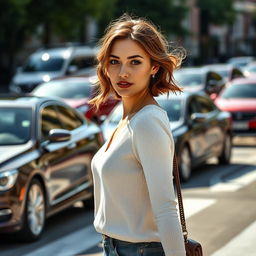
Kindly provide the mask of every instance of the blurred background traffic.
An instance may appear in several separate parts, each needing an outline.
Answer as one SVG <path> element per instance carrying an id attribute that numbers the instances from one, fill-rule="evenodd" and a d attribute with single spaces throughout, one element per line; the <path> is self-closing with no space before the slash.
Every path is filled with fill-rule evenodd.
<path id="1" fill-rule="evenodd" d="M 11 248 L 14 242 L 5 236 L 10 234 L 22 241 L 37 241 L 40 237 L 44 244 L 50 242 L 41 235 L 46 232 L 56 240 L 51 230 L 47 231 L 46 219 L 54 226 L 51 221 L 56 214 L 64 219 L 73 214 L 81 219 L 85 216 L 78 203 L 83 203 L 88 215 L 84 224 L 88 233 L 80 233 L 94 240 L 76 250 L 71 246 L 69 254 L 63 252 L 55 255 L 74 255 L 79 252 L 91 252 L 97 255 L 97 249 L 91 250 L 101 240 L 91 230 L 93 211 L 93 190 L 90 163 L 92 156 L 103 143 L 107 140 L 122 116 L 122 107 L 120 102 L 112 96 L 96 111 L 88 102 L 97 93 L 96 80 L 96 57 L 98 49 L 98 41 L 110 21 L 126 13 L 148 18 L 159 26 L 170 42 L 170 48 L 182 46 L 187 50 L 187 56 L 180 69 L 174 71 L 174 78 L 185 91 L 180 95 L 167 97 L 163 95 L 156 98 L 160 105 L 167 111 L 173 133 L 185 198 L 185 207 L 189 213 L 188 221 L 194 236 L 205 244 L 205 255 L 221 256 L 225 255 L 254 255 L 248 245 L 245 254 L 238 250 L 225 249 L 231 240 L 252 224 L 255 233 L 256 207 L 252 207 L 250 212 L 239 223 L 241 229 L 234 229 L 228 219 L 207 229 L 221 228 L 223 234 L 200 229 L 201 221 L 207 226 L 207 218 L 212 213 L 203 215 L 201 211 L 216 205 L 212 212 L 219 216 L 226 211 L 229 216 L 242 214 L 244 206 L 238 198 L 243 196 L 240 192 L 247 189 L 246 195 L 253 195 L 256 189 L 246 185 L 255 184 L 256 174 L 256 0 L 146 0 L 142 1 L 124 0 L 83 0 L 63 1 L 51 0 L 46 1 L 34 0 L 2 0 L 0 4 L 0 190 L 0 234 L 4 234 L 6 246 L 0 248 L 6 256 L 18 253 Z M 79 225 L 74 218 L 65 232 L 67 238 L 70 231 L 76 229 L 79 234 Z M 35 248 L 27 246 L 20 255 L 39 255 Z M 229 213 L 229 203 L 233 200 L 242 205 L 239 210 Z M 217 198 L 226 195 L 225 207 L 217 205 Z M 44 250 L 42 256 L 58 247 L 57 244 Z M 54 229 L 58 234 L 62 223 Z M 76 241 L 76 235 L 68 240 Z M 194 214 L 199 217 L 190 218 Z M 227 254 L 227 250 L 231 250 L 231 254 Z M 228 186 L 223 189 L 223 184 Z"/>

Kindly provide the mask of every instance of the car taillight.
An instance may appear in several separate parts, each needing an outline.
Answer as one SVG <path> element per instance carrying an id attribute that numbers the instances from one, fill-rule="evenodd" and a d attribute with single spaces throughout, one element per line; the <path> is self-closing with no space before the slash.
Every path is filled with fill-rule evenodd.
<path id="1" fill-rule="evenodd" d="M 249 128 L 254 129 L 256 129 L 256 120 L 253 120 L 249 121 Z"/>

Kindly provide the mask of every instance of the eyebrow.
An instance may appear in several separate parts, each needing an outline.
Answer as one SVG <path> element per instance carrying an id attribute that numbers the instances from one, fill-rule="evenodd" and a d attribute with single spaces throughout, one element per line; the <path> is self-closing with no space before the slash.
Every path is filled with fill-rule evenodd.
<path id="1" fill-rule="evenodd" d="M 127 59 L 140 58 L 144 59 L 143 58 L 143 57 L 139 55 L 134 55 L 127 57 Z M 112 54 L 109 56 L 114 58 L 121 59 L 119 57 Z"/>

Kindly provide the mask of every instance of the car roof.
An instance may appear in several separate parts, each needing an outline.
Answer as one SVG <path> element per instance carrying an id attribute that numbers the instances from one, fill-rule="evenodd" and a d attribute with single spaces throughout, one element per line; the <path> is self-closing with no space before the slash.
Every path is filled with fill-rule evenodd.
<path id="1" fill-rule="evenodd" d="M 184 91 L 180 93 L 178 91 L 175 95 L 175 93 L 169 93 L 169 96 L 166 95 L 168 94 L 163 94 L 156 97 L 156 99 L 172 99 L 176 100 L 174 99 L 179 99 L 183 100 L 188 98 L 192 96 L 200 96 L 209 97 L 203 92 L 194 92 L 188 91 Z"/>
<path id="2" fill-rule="evenodd" d="M 242 84 L 247 83 L 245 84 L 250 84 L 254 85 L 255 84 L 256 86 L 256 77 L 247 77 L 243 78 L 237 78 L 231 81 L 230 81 L 229 85 L 234 84 Z"/>
<path id="3" fill-rule="evenodd" d="M 97 52 L 98 51 L 96 47 L 82 46 L 75 46 L 77 47 L 71 46 L 73 47 L 66 47 L 48 48 L 41 48 L 32 54 L 32 57 L 35 57 L 40 56 L 46 53 L 47 53 L 52 56 L 57 56 L 67 58 L 71 56 L 71 55 L 78 56 L 96 56 Z"/>
<path id="4" fill-rule="evenodd" d="M 206 69 L 202 67 L 184 67 L 186 68 L 182 68 L 175 70 L 175 72 L 179 72 L 192 73 L 196 71 L 197 73 L 201 73 Z"/>
<path id="5" fill-rule="evenodd" d="M 21 95 L 23 96 L 0 94 L 0 107 L 31 107 L 40 106 L 40 105 L 49 101 L 53 101 L 53 100 L 57 102 L 64 103 L 64 101 L 63 101 L 58 98 L 42 97 L 37 96 Z"/>
<path id="6" fill-rule="evenodd" d="M 69 82 L 89 82 L 93 83 L 96 82 L 97 76 L 88 76 L 90 77 L 86 76 L 63 76 L 65 77 L 61 77 L 55 78 L 46 83 L 56 82 L 57 81 L 66 82 L 64 81 Z"/>
<path id="7" fill-rule="evenodd" d="M 222 63 L 218 64 L 209 64 L 204 67 L 206 67 L 210 69 L 212 68 L 214 70 L 229 70 L 233 68 L 237 69 L 237 68 L 233 66 L 235 65 L 225 63 Z"/>

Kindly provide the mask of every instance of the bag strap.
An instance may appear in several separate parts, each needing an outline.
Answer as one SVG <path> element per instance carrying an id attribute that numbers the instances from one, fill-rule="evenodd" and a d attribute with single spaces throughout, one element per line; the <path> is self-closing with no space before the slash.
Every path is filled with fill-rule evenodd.
<path id="1" fill-rule="evenodd" d="M 182 228 L 183 235 L 184 237 L 184 241 L 187 242 L 188 233 L 187 231 L 185 217 L 183 205 L 183 203 L 181 189 L 179 174 L 179 170 L 176 153 L 174 153 L 173 164 L 173 172 L 175 184 L 176 189 L 177 193 L 178 202 L 179 208 L 180 220 Z"/>

